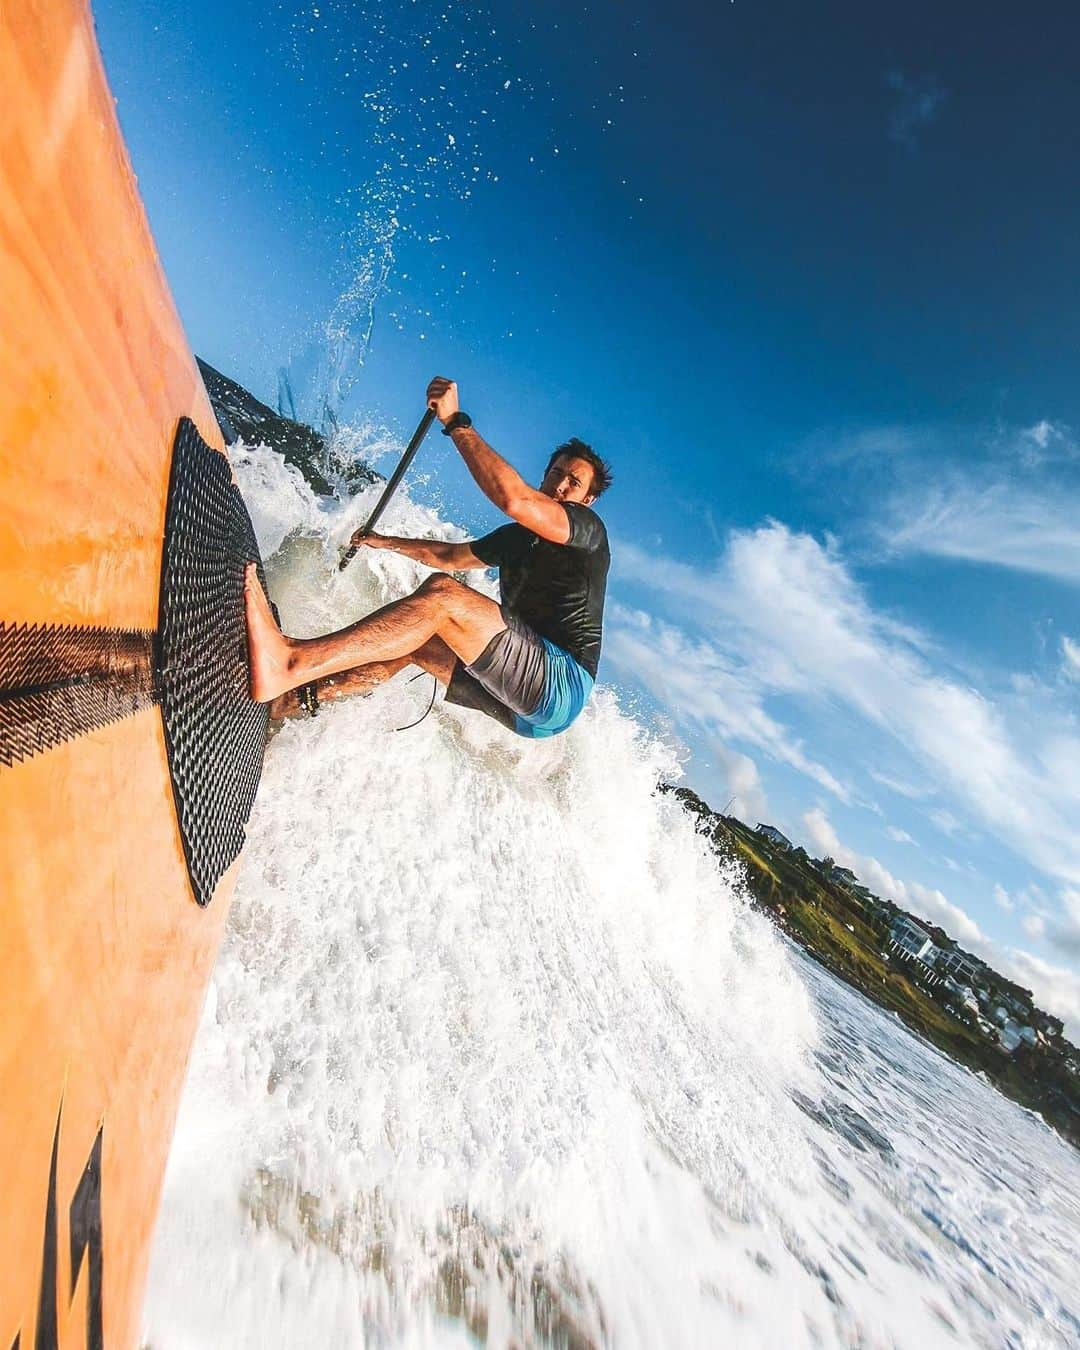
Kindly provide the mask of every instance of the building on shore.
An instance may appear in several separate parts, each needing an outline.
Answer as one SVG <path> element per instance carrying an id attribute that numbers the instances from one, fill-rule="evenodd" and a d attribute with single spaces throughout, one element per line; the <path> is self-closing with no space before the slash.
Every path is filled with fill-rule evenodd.
<path id="1" fill-rule="evenodd" d="M 937 968 L 957 981 L 970 986 L 975 984 L 986 971 L 985 963 L 956 947 L 948 950 L 939 950 L 936 962 Z"/>
<path id="2" fill-rule="evenodd" d="M 755 832 L 761 835 L 775 846 L 791 851 L 795 848 L 794 844 L 775 827 L 759 822 Z"/>
<path id="3" fill-rule="evenodd" d="M 940 952 L 930 931 L 910 916 L 898 913 L 892 920 L 887 944 L 890 951 L 914 967 L 921 982 L 933 987 L 943 984 L 946 978 L 936 968 L 936 959 Z"/>
<path id="4" fill-rule="evenodd" d="M 936 964 L 935 959 L 939 952 L 929 930 L 908 915 L 898 914 L 891 923 L 890 934 L 892 943 L 914 958 L 932 966 Z"/>

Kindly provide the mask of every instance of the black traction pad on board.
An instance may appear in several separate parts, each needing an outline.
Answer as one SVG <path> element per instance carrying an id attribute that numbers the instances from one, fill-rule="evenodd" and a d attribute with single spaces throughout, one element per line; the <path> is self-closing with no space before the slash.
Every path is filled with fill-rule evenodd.
<path id="1" fill-rule="evenodd" d="M 245 565 L 261 562 L 251 522 L 224 456 L 204 442 L 190 419 L 182 418 L 175 439 L 167 507 L 160 596 L 158 643 L 158 690 L 178 820 L 195 899 L 201 905 L 209 904 L 219 879 L 241 853 L 244 831 L 260 780 L 269 714 L 267 706 L 252 702 L 249 693 L 244 598 Z"/>
<path id="2" fill-rule="evenodd" d="M 191 420 L 182 418 L 175 437 L 166 514 L 157 633 L 94 627 L 0 622 L 0 764 L 9 767 L 155 704 L 160 706 L 176 813 L 194 897 L 201 906 L 209 903 L 220 878 L 239 855 L 261 773 L 269 709 L 250 700 L 243 588 L 246 563 L 261 563 L 251 523 L 224 456 L 203 441 Z"/>

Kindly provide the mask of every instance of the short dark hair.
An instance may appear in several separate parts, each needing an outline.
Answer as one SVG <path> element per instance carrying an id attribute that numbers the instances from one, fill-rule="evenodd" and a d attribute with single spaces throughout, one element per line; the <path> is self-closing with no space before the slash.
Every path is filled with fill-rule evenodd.
<path id="1" fill-rule="evenodd" d="M 575 437 L 571 437 L 568 441 L 558 446 L 552 454 L 545 470 L 545 475 L 562 455 L 569 456 L 585 460 L 591 465 L 592 473 L 591 496 L 598 497 L 612 485 L 613 473 L 610 465 L 595 452 L 590 445 Z"/>

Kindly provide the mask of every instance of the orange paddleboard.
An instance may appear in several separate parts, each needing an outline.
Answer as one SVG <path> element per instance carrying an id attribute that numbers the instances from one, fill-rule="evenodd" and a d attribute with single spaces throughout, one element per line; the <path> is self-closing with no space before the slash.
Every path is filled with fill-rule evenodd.
<path id="1" fill-rule="evenodd" d="M 0 666 L 0 1348 L 135 1346 L 151 1235 L 178 1100 L 261 766 L 266 714 L 248 699 L 241 593 L 244 561 L 258 556 L 214 418 L 161 270 L 118 127 L 86 5 L 78 0 L 17 0 L 0 11 Z"/>

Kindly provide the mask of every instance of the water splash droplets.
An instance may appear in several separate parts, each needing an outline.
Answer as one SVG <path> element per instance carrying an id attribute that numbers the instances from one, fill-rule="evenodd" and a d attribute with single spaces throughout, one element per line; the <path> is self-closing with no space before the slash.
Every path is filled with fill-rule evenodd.
<path id="1" fill-rule="evenodd" d="M 340 192 L 356 203 L 343 244 L 348 276 L 327 320 L 311 335 L 317 358 L 308 349 L 300 359 L 314 370 L 312 386 L 298 400 L 300 411 L 329 436 L 336 433 L 344 404 L 361 373 L 371 341 L 377 309 L 406 250 L 436 243 L 433 225 L 453 202 L 468 203 L 482 175 L 492 184 L 499 179 L 488 167 L 484 133 L 492 124 L 492 100 L 513 88 L 495 46 L 500 37 L 483 6 L 456 4 L 437 11 L 411 0 L 333 0 L 297 8 L 288 46 L 299 81 L 318 84 L 323 96 L 312 115 L 324 115 L 332 99 L 341 102 L 341 123 L 333 132 L 343 163 L 366 162 L 363 171 Z M 432 82 L 430 69 L 446 71 L 443 82 Z M 396 306 L 399 320 L 411 311 L 406 301 Z M 430 53 L 429 62 L 415 63 L 418 52 Z"/>

